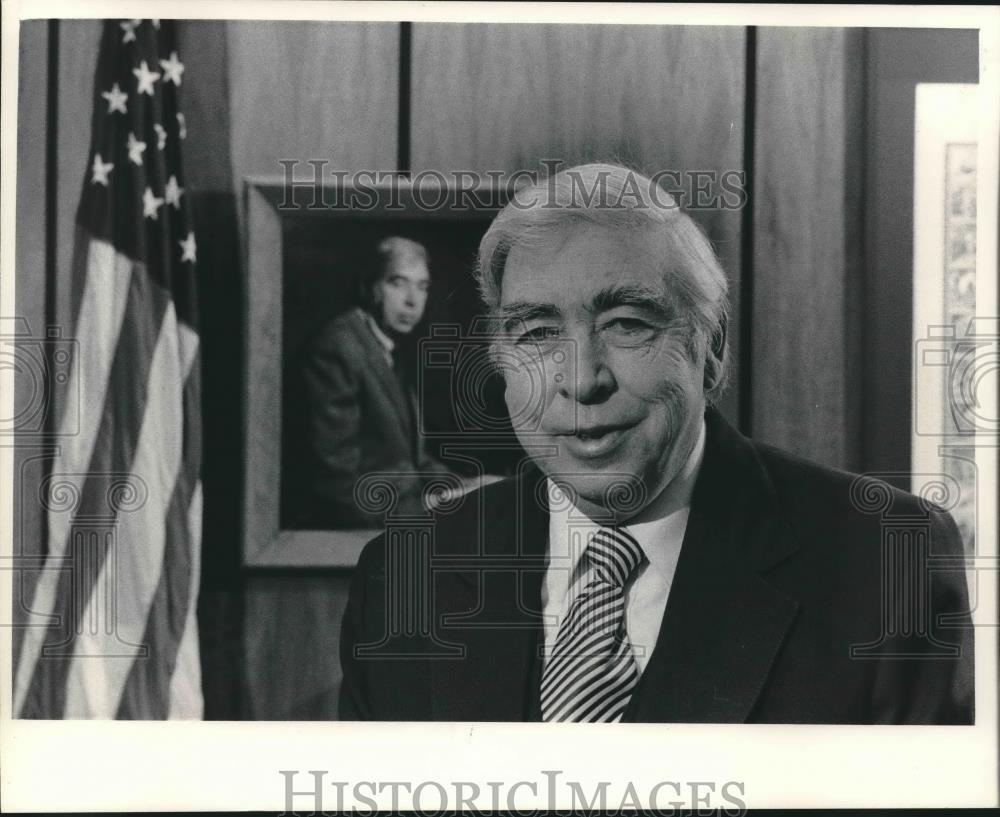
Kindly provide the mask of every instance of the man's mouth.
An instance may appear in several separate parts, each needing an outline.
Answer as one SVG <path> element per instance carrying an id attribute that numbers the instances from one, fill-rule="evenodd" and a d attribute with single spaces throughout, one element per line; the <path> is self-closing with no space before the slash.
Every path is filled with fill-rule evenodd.
<path id="1" fill-rule="evenodd" d="M 603 425 L 577 429 L 574 433 L 568 433 L 560 436 L 560 440 L 574 456 L 586 458 L 594 458 L 604 456 L 613 451 L 623 440 L 628 430 L 627 426 L 615 425 Z"/>
<path id="2" fill-rule="evenodd" d="M 617 427 L 607 426 L 601 426 L 588 429 L 580 429 L 573 435 L 580 439 L 597 439 L 612 431 L 617 430 Z"/>

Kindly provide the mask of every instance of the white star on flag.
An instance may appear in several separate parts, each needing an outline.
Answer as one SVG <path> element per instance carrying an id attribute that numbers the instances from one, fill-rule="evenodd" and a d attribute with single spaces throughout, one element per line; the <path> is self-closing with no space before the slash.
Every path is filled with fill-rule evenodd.
<path id="1" fill-rule="evenodd" d="M 144 59 L 140 64 L 139 68 L 133 69 L 132 73 L 136 76 L 138 83 L 138 94 L 144 93 L 153 96 L 154 92 L 153 83 L 162 75 L 158 72 L 150 71 L 148 67 L 147 63 Z"/>
<path id="2" fill-rule="evenodd" d="M 133 19 L 120 23 L 120 26 L 124 32 L 122 43 L 136 42 L 135 29 L 141 23 L 141 19 Z"/>
<path id="3" fill-rule="evenodd" d="M 92 177 L 92 183 L 107 186 L 109 182 L 108 175 L 110 171 L 114 168 L 114 163 L 108 162 L 103 162 L 99 153 L 95 155 L 92 167 L 93 176 Z"/>
<path id="4" fill-rule="evenodd" d="M 153 126 L 157 136 L 157 149 L 162 151 L 164 149 L 168 135 L 166 129 L 162 127 L 159 123 L 154 123 Z"/>
<path id="5" fill-rule="evenodd" d="M 185 118 L 183 113 L 179 112 L 176 115 L 179 127 L 179 139 L 186 139 L 186 123 Z"/>
<path id="6" fill-rule="evenodd" d="M 152 23 L 155 29 L 159 30 L 160 28 L 160 20 L 158 19 L 152 19 Z"/>
<path id="7" fill-rule="evenodd" d="M 126 102 L 128 98 L 127 94 L 121 91 L 118 83 L 114 83 L 110 92 L 106 91 L 101 93 L 101 96 L 108 101 L 109 107 L 107 113 L 111 113 L 118 111 L 124 114 L 127 113 Z"/>
<path id="8" fill-rule="evenodd" d="M 177 51 L 173 51 L 170 56 L 169 60 L 160 59 L 159 61 L 164 73 L 164 82 L 173 82 L 176 86 L 180 86 L 181 82 L 181 75 L 185 69 L 183 64 L 178 59 Z"/>
<path id="9" fill-rule="evenodd" d="M 173 205 L 176 209 L 180 209 L 180 197 L 184 191 L 179 185 L 175 176 L 171 175 L 165 189 L 165 199 L 167 203 Z"/>
<path id="10" fill-rule="evenodd" d="M 163 205 L 164 199 L 156 197 L 150 187 L 146 187 L 143 196 L 143 214 L 145 218 L 150 218 L 157 220 L 159 207 Z"/>
<path id="11" fill-rule="evenodd" d="M 133 132 L 129 132 L 127 148 L 129 155 L 129 160 L 138 166 L 142 166 L 143 162 L 143 153 L 146 148 L 146 143 L 138 140 L 135 136 Z"/>
<path id="12" fill-rule="evenodd" d="M 190 230 L 186 239 L 178 242 L 182 249 L 182 256 L 181 261 L 183 262 L 187 261 L 196 262 L 196 248 L 195 235 Z"/>

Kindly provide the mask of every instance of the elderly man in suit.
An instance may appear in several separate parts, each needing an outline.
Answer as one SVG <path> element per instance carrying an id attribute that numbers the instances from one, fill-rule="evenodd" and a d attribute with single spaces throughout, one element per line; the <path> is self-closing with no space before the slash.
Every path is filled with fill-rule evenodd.
<path id="1" fill-rule="evenodd" d="M 475 492 L 429 521 L 423 546 L 407 545 L 404 526 L 391 527 L 364 549 L 343 623 L 341 714 L 346 719 L 875 723 L 968 723 L 972 721 L 972 638 L 961 541 L 948 514 L 901 491 L 808 462 L 743 437 L 712 407 L 727 377 L 727 282 L 708 241 L 665 192 L 640 175 L 612 164 L 569 169 L 516 195 L 480 243 L 479 284 L 498 325 L 494 357 L 504 373 L 508 406 L 527 457 L 517 478 Z M 883 538 L 881 519 L 862 500 L 874 492 L 911 524 L 908 539 Z M 931 573 L 924 555 L 952 565 Z M 887 587 L 912 588 L 915 593 L 887 593 Z M 404 553 L 419 566 L 407 570 Z"/>
<path id="2" fill-rule="evenodd" d="M 359 480 L 368 475 L 379 475 L 380 484 L 396 494 L 395 510 L 404 513 L 421 512 L 427 483 L 449 469 L 426 453 L 420 431 L 413 385 L 397 361 L 398 343 L 416 327 L 424 313 L 431 281 L 426 248 L 412 240 L 396 236 L 384 239 L 377 245 L 375 262 L 362 276 L 359 287 L 361 304 L 324 324 L 307 345 L 299 374 L 303 393 L 307 468 L 302 496 L 298 498 L 303 511 L 295 524 L 321 528 L 382 527 L 383 515 L 356 495 Z"/>

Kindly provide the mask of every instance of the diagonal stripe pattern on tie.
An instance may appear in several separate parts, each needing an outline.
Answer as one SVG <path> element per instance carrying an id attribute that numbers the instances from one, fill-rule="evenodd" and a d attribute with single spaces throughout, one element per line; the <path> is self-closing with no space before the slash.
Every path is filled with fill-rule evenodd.
<path id="1" fill-rule="evenodd" d="M 644 559 L 642 549 L 633 537 L 621 528 L 601 528 L 591 539 L 583 556 L 590 577 L 573 602 L 560 627 L 554 647 L 543 671 L 541 687 L 541 708 L 544 721 L 587 722 L 617 722 L 624 712 L 639 676 L 631 644 L 624 626 L 625 594 L 627 586 Z"/>

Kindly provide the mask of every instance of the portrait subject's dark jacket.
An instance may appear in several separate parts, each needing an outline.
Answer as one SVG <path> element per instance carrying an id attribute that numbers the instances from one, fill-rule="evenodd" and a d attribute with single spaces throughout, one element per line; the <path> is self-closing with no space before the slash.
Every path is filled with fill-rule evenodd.
<path id="1" fill-rule="evenodd" d="M 448 470 L 425 453 L 417 425 L 417 412 L 413 395 L 405 391 L 360 308 L 354 308 L 323 325 L 309 343 L 302 358 L 299 376 L 302 401 L 304 456 L 306 467 L 298 504 L 299 527 L 381 527 L 385 514 L 356 499 L 355 490 L 359 479 L 374 474 L 392 486 L 398 497 L 397 512 L 419 512 L 426 478 L 419 475 Z"/>
<path id="2" fill-rule="evenodd" d="M 706 447 L 680 557 L 656 645 L 622 720 L 640 722 L 891 723 L 963 724 L 973 722 L 973 653 L 967 589 L 958 530 L 950 516 L 886 485 L 815 465 L 745 439 L 712 410 L 708 411 Z M 539 720 L 541 590 L 549 523 L 539 472 L 531 465 L 522 476 L 471 494 L 457 511 L 436 517 L 432 542 L 420 556 L 419 537 L 400 543 L 390 530 L 367 545 L 360 560 L 343 624 L 341 718 L 348 719 L 413 720 Z"/>

